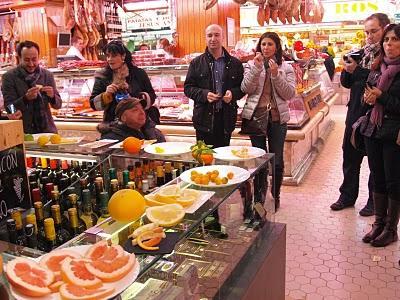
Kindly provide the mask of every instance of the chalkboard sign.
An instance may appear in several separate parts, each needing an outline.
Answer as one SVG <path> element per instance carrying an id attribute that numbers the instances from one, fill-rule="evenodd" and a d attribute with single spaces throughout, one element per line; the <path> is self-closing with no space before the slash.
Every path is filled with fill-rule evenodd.
<path id="1" fill-rule="evenodd" d="M 0 222 L 4 221 L 7 217 L 7 212 L 8 210 L 16 207 L 31 208 L 29 190 L 23 145 L 21 144 L 5 150 L 0 151 Z"/>

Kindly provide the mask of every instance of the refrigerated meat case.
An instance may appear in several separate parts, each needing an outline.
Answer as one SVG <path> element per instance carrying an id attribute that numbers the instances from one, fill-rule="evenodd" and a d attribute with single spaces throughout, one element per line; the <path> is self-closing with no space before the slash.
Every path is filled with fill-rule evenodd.
<path id="1" fill-rule="evenodd" d="M 268 196 L 263 206 L 265 210 L 265 219 L 260 222 L 254 219 L 254 177 L 261 169 L 274 166 L 274 154 L 267 154 L 261 157 L 245 161 L 229 161 L 215 160 L 215 165 L 226 164 L 244 168 L 250 172 L 250 178 L 238 184 L 219 188 L 203 188 L 192 185 L 191 188 L 216 192 L 208 200 L 193 213 L 186 213 L 182 222 L 167 230 L 178 234 L 178 241 L 171 254 L 161 255 L 146 254 L 137 256 L 140 266 L 140 272 L 136 280 L 123 291 L 117 299 L 162 299 L 193 299 L 205 298 L 222 299 L 254 299 L 256 291 L 258 297 L 277 299 L 284 298 L 285 264 L 285 252 L 286 226 L 275 222 L 273 201 Z M 114 220 L 110 217 L 61 246 L 62 248 L 93 244 L 100 240 L 109 240 L 122 245 L 129 242 L 127 237 L 137 225 L 138 221 L 131 223 L 122 223 Z M 193 166 L 195 162 L 190 154 L 168 157 L 143 153 L 136 155 L 128 154 L 121 150 L 116 150 L 97 164 L 102 170 L 107 170 L 111 167 L 126 169 L 126 167 L 144 159 L 150 160 L 178 162 Z M 44 254 L 40 251 L 0 242 L 0 249 L 5 262 L 19 256 L 36 258 Z M 215 211 L 219 214 L 220 231 L 207 229 L 207 219 L 215 215 Z M 10 293 L 9 286 L 3 274 L 0 281 L 5 292 Z M 179 177 L 166 184 L 180 184 L 183 180 Z M 55 155 L 54 151 L 47 154 L 44 148 L 43 155 Z M 59 159 L 66 156 L 59 150 Z M 107 171 L 103 176 L 107 178 Z M 81 155 L 88 154 L 83 151 Z"/>
<path id="2" fill-rule="evenodd" d="M 308 70 L 306 83 L 300 87 L 295 97 L 289 102 L 290 118 L 285 145 L 284 157 L 285 165 L 284 184 L 297 185 L 301 182 L 332 128 L 334 123 L 329 113 L 330 107 L 336 103 L 339 97 L 327 73 L 322 61 L 319 61 L 316 66 Z M 157 94 L 156 105 L 160 108 L 161 116 L 161 123 L 158 127 L 166 137 L 167 141 L 185 141 L 194 142 L 196 138 L 195 132 L 191 121 L 193 102 L 183 95 L 183 86 L 186 76 L 188 65 L 163 65 L 161 66 L 143 66 L 150 77 Z M 97 131 L 97 124 L 102 120 L 102 112 L 95 112 L 89 108 L 89 102 L 90 92 L 94 82 L 95 69 L 61 71 L 57 69 L 50 69 L 54 74 L 59 91 L 63 99 L 63 108 L 55 115 L 56 125 L 63 136 L 77 136 L 77 131 L 93 141 L 101 136 Z M 248 136 L 239 135 L 240 127 L 240 113 L 246 100 L 242 99 L 238 102 L 239 108 L 237 127 L 232 135 L 231 145 L 251 145 Z"/>

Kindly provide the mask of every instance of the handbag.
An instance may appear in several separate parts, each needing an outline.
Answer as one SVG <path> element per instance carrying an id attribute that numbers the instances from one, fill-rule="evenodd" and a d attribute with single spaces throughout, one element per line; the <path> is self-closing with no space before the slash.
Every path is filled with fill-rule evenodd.
<path id="1" fill-rule="evenodd" d="M 267 134 L 269 111 L 271 109 L 265 108 L 267 109 L 257 113 L 257 109 L 253 114 L 253 115 L 250 120 L 248 119 L 242 119 L 241 128 L 239 134 L 245 135 L 266 136 Z"/>
<path id="2" fill-rule="evenodd" d="M 369 117 L 368 115 L 364 115 L 359 118 L 352 126 L 352 133 L 350 138 L 350 142 L 355 149 L 365 154 L 366 154 L 366 150 L 364 140 L 363 130 L 365 129 L 366 124 L 368 121 Z"/>

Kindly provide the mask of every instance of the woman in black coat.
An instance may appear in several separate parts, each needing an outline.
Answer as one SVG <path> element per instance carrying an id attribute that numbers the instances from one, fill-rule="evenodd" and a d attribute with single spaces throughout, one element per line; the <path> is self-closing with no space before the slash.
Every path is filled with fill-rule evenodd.
<path id="1" fill-rule="evenodd" d="M 398 240 L 397 226 L 399 221 L 400 209 L 400 25 L 390 24 L 385 29 L 381 43 L 381 47 L 384 51 L 380 65 L 377 69 L 370 72 L 364 96 L 365 103 L 372 107 L 361 128 L 361 132 L 365 135 L 365 144 L 370 168 L 374 183 L 374 196 L 375 221 L 370 232 L 364 236 L 363 241 L 375 247 L 383 247 Z"/>
<path id="2" fill-rule="evenodd" d="M 149 78 L 145 71 L 132 63 L 132 56 L 129 50 L 125 47 L 121 41 L 113 41 L 106 45 L 105 50 L 108 66 L 95 75 L 95 81 L 90 101 L 91 107 L 96 110 L 104 110 L 103 122 L 108 123 L 115 120 L 115 109 L 119 101 L 129 96 L 138 98 L 144 100 L 146 104 L 145 107 L 149 116 L 157 123 L 159 123 L 159 114 L 157 109 L 152 106 L 156 98 L 156 95 Z"/>

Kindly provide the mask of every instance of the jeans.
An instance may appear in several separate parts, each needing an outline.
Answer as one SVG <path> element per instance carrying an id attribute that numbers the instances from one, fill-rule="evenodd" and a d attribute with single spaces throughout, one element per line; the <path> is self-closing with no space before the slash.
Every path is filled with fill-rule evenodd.
<path id="1" fill-rule="evenodd" d="M 342 184 L 339 189 L 341 195 L 340 196 L 341 201 L 346 204 L 354 204 L 358 198 L 359 188 L 359 184 L 360 170 L 364 154 L 353 147 L 350 141 L 352 130 L 351 126 L 346 126 L 344 134 L 343 142 L 342 146 L 343 154 L 343 163 L 342 167 L 343 173 L 343 180 Z M 369 193 L 369 197 L 372 201 L 373 178 L 370 173 L 368 183 Z"/>
<path id="2" fill-rule="evenodd" d="M 284 167 L 284 157 L 283 159 L 284 144 L 287 132 L 287 124 L 280 124 L 280 122 L 269 122 L 267 132 L 267 136 L 250 136 L 251 141 L 253 147 L 257 147 L 263 149 L 268 152 L 275 154 L 275 173 L 272 174 L 273 179 L 272 183 L 272 187 L 271 191 L 274 199 L 279 200 L 280 198 L 280 191 L 283 179 Z M 255 190 L 257 186 L 262 187 L 264 182 L 267 186 L 267 179 L 264 173 L 262 175 L 260 171 L 260 175 L 265 177 L 260 179 L 266 181 L 259 181 L 255 180 Z M 268 150 L 267 147 L 267 137 L 268 139 Z"/>
<path id="3" fill-rule="evenodd" d="M 365 138 L 365 142 L 369 164 L 374 183 L 374 193 L 388 194 L 390 198 L 400 201 L 400 146 L 393 142 L 372 138 Z"/>

